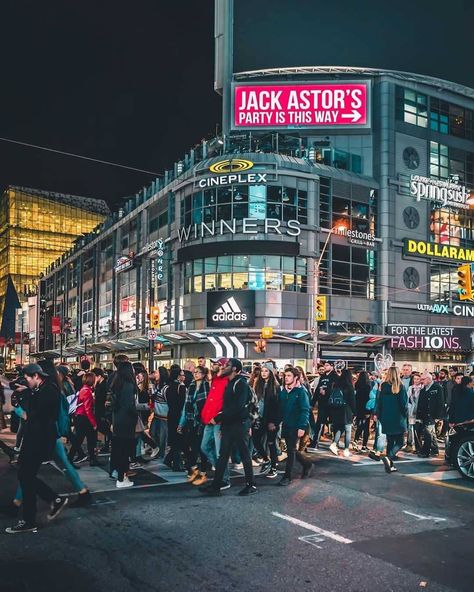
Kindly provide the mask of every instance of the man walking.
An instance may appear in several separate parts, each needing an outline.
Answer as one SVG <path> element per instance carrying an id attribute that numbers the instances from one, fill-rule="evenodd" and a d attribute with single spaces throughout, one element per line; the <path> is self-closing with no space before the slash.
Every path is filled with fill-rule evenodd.
<path id="1" fill-rule="evenodd" d="M 238 494 L 243 496 L 258 493 L 255 484 L 249 447 L 250 425 L 250 411 L 249 407 L 252 401 L 252 393 L 246 379 L 241 375 L 242 369 L 242 363 L 238 359 L 230 358 L 221 372 L 221 376 L 230 378 L 225 390 L 222 411 L 215 418 L 216 423 L 222 422 L 222 437 L 220 453 L 216 468 L 214 479 L 211 485 L 200 490 L 209 495 L 216 496 L 221 495 L 221 488 L 224 484 L 223 477 L 232 451 L 235 446 L 239 451 L 244 468 L 246 480 L 246 485 Z"/>
<path id="2" fill-rule="evenodd" d="M 444 412 L 444 397 L 442 385 L 433 381 L 432 374 L 426 370 L 421 374 L 421 381 L 423 385 L 419 395 L 417 411 L 417 419 L 422 421 L 423 435 L 423 445 L 419 456 L 424 457 L 428 457 L 431 455 L 438 455 L 439 451 L 436 436 L 436 421 L 442 417 Z"/>
<path id="3" fill-rule="evenodd" d="M 23 493 L 23 519 L 13 526 L 6 529 L 7 534 L 12 534 L 37 531 L 36 520 L 36 495 L 50 503 L 50 511 L 47 516 L 49 521 L 55 519 L 68 502 L 68 498 L 61 498 L 36 476 L 43 461 L 50 460 L 53 456 L 58 435 L 56 423 L 59 415 L 60 395 L 59 390 L 44 371 L 39 364 L 28 364 L 24 370 L 24 375 L 31 393 L 25 418 L 25 426 L 21 450 L 18 462 L 19 467 L 18 476 Z"/>
<path id="4" fill-rule="evenodd" d="M 329 423 L 329 405 L 328 403 L 334 381 L 338 377 L 334 369 L 334 364 L 331 360 L 324 363 L 324 374 L 321 375 L 314 394 L 314 401 L 317 401 L 318 411 L 317 420 L 313 437 L 310 448 L 313 450 L 319 448 L 319 442 L 324 430 L 324 425 Z"/>

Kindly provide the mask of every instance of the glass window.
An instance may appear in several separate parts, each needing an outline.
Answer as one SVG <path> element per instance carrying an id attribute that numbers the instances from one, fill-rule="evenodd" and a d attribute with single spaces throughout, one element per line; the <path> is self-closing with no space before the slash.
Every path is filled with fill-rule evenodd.
<path id="1" fill-rule="evenodd" d="M 396 115 L 397 119 L 415 125 L 426 128 L 428 125 L 428 120 L 427 95 L 422 94 L 410 89 L 397 86 L 396 91 Z"/>
<path id="2" fill-rule="evenodd" d="M 265 185 L 254 185 L 249 187 L 248 213 L 248 217 L 258 219 L 265 219 L 266 215 L 266 199 L 267 201 L 266 189 L 267 189 Z"/>

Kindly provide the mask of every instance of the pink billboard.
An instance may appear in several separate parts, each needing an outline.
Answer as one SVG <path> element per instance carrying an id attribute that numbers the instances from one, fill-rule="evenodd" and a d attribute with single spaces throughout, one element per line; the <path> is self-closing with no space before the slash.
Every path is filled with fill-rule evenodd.
<path id="1" fill-rule="evenodd" d="M 332 83 L 285 85 L 234 85 L 234 128 L 261 128 L 284 127 L 294 128 L 343 126 L 344 127 L 366 127 L 369 122 L 368 83 Z"/>

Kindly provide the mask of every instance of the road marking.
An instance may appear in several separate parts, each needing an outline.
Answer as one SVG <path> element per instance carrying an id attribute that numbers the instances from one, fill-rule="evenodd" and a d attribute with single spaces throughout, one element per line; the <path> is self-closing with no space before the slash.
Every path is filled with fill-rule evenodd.
<path id="1" fill-rule="evenodd" d="M 425 458 L 416 458 L 414 459 L 397 459 L 395 462 L 396 465 L 403 463 L 416 463 L 429 462 L 435 464 L 439 464 L 432 461 L 440 460 L 442 459 L 435 459 L 429 460 Z M 353 466 L 381 466 L 381 461 L 376 461 L 370 460 L 368 461 L 360 461 L 353 463 Z"/>
<path id="2" fill-rule="evenodd" d="M 466 486 L 460 485 L 456 485 L 451 483 L 447 483 L 442 481 L 437 481 L 431 480 L 424 478 L 420 478 L 415 474 L 401 474 L 402 476 L 414 479 L 423 483 L 429 484 L 442 487 L 453 489 L 470 493 L 474 493 L 474 489 Z"/>
<path id="3" fill-rule="evenodd" d="M 293 517 L 276 512 L 272 512 L 272 516 L 273 515 L 289 522 L 323 536 L 344 544 L 351 544 L 353 541 L 344 537 L 333 532 L 328 531 Z"/>
<path id="4" fill-rule="evenodd" d="M 315 543 L 323 543 L 325 539 L 322 537 L 318 535 L 308 535 L 306 536 L 298 537 L 298 540 L 305 542 L 319 549 L 323 549 L 323 547 Z"/>
<path id="5" fill-rule="evenodd" d="M 408 511 L 404 511 L 402 512 L 408 515 L 416 518 L 421 521 L 424 520 L 429 520 L 438 522 L 441 521 L 446 521 L 447 519 L 442 517 L 428 516 L 421 515 Z"/>

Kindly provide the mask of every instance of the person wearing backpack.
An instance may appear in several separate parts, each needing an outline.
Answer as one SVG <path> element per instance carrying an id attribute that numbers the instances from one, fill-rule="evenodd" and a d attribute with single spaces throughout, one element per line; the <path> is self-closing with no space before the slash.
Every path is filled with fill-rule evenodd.
<path id="1" fill-rule="evenodd" d="M 338 444 L 343 432 L 345 433 L 344 450 L 344 457 L 350 457 L 350 446 L 353 415 L 356 411 L 356 405 L 352 374 L 348 369 L 343 369 L 335 381 L 328 402 L 330 417 L 333 425 L 334 437 L 329 449 L 334 455 L 338 456 Z"/>
<path id="2" fill-rule="evenodd" d="M 246 483 L 245 487 L 238 493 L 241 497 L 257 493 L 254 477 L 251 456 L 249 450 L 250 427 L 253 410 L 254 393 L 248 384 L 246 379 L 241 375 L 243 367 L 241 361 L 235 358 L 230 358 L 221 372 L 222 377 L 228 377 L 229 381 L 224 392 L 224 397 L 222 410 L 214 419 L 216 423 L 222 423 L 222 438 L 220 452 L 213 481 L 209 486 L 200 488 L 202 492 L 212 496 L 221 496 L 221 488 L 225 485 L 223 478 L 232 451 L 235 445 L 239 451 L 244 468 Z"/>
<path id="3" fill-rule="evenodd" d="M 404 441 L 404 434 L 407 430 L 408 401 L 407 392 L 401 380 L 399 369 L 393 365 L 387 370 L 385 379 L 381 386 L 377 402 L 375 418 L 379 420 L 381 424 L 383 433 L 387 436 L 387 454 L 381 456 L 386 472 L 391 473 L 397 470 L 394 466 L 393 462 L 396 458 L 397 452 L 402 448 Z"/>

